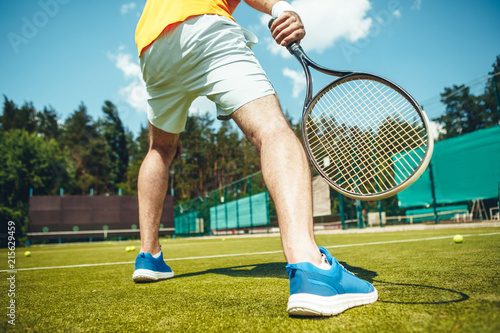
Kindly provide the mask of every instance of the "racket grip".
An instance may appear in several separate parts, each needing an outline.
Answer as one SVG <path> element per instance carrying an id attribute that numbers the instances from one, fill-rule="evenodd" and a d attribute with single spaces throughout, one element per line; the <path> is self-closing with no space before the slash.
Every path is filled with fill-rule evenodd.
<path id="1" fill-rule="evenodd" d="M 301 49 L 300 44 L 296 41 L 293 42 L 286 46 L 287 50 L 293 55 L 295 55 L 297 51 L 298 51 Z M 268 28 L 270 29 L 273 23 L 276 19 L 277 18 L 271 18 L 269 22 L 268 23 Z"/>
<path id="2" fill-rule="evenodd" d="M 277 18 L 271 18 L 269 22 L 268 23 L 268 28 L 270 29 L 273 23 L 276 19 Z"/>

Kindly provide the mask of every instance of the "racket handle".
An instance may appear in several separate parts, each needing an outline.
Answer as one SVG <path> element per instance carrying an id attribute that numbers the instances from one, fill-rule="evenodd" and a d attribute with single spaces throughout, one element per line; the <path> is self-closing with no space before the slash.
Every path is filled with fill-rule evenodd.
<path id="1" fill-rule="evenodd" d="M 277 18 L 271 18 L 269 22 L 268 23 L 268 28 L 270 29 L 273 23 L 276 19 Z"/>
<path id="2" fill-rule="evenodd" d="M 293 42 L 286 46 L 287 50 L 293 55 L 296 56 L 301 53 L 303 53 L 302 48 L 298 42 L 296 41 Z M 270 29 L 273 23 L 276 19 L 277 18 L 271 18 L 269 22 L 268 23 L 268 28 Z"/>

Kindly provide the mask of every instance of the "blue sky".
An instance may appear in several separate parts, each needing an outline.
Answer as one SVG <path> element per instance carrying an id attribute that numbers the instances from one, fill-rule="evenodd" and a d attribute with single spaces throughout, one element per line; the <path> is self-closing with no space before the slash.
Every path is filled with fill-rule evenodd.
<path id="1" fill-rule="evenodd" d="M 291 2 L 300 12 L 308 33 L 303 43 L 306 52 L 317 62 L 334 69 L 367 71 L 384 76 L 404 87 L 427 111 L 429 118 L 434 118 L 444 113 L 444 106 L 437 100 L 444 87 L 475 82 L 486 76 L 500 51 L 500 0 L 469 1 L 465 0 L 296 0 Z M 83 102 L 95 120 L 103 115 L 101 109 L 105 100 L 110 100 L 117 105 L 123 122 L 136 135 L 141 125 L 146 126 L 145 97 L 134 39 L 135 27 L 145 1 L 119 0 L 20 0 L 16 1 L 2 1 L 0 5 L 0 31 L 1 61 L 0 92 L 20 106 L 26 101 L 33 102 L 37 109 L 51 105 L 63 121 Z M 257 35 L 259 43 L 253 48 L 275 87 L 283 107 L 297 122 L 300 118 L 304 96 L 304 80 L 300 66 L 285 50 L 274 44 L 267 29 L 268 17 L 254 10 L 242 2 L 236 10 L 234 16 L 237 22 Z M 215 119 L 215 109 L 205 98 L 194 102 L 191 112 L 212 112 Z M 314 76 L 314 86 L 318 89 L 329 80 L 320 74 Z M 473 93 L 481 93 L 484 86 L 484 80 L 470 88 Z"/>

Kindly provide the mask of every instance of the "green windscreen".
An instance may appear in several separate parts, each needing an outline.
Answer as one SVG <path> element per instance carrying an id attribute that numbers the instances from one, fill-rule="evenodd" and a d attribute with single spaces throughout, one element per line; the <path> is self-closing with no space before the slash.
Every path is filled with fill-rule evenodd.
<path id="1" fill-rule="evenodd" d="M 492 127 L 435 143 L 434 151 L 431 162 L 437 204 L 457 202 L 498 197 L 498 189 L 500 181 L 500 126 Z M 400 207 L 412 207 L 432 204 L 432 197 L 429 167 L 416 182 L 398 194 Z"/>
<path id="2" fill-rule="evenodd" d="M 216 206 L 210 207 L 210 228 L 213 230 L 220 230 L 242 228 L 261 226 L 269 224 L 268 203 L 267 194 L 264 192 L 236 200 Z"/>

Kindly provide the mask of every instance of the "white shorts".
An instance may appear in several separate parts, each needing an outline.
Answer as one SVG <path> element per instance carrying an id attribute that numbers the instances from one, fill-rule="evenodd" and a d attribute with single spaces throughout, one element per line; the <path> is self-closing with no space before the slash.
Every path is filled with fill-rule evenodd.
<path id="1" fill-rule="evenodd" d="M 257 37 L 229 19 L 214 15 L 204 15 L 191 18 L 162 33 L 153 44 L 143 51 L 141 58 L 141 68 L 149 96 L 148 101 L 148 118 L 152 125 L 169 133 L 179 133 L 184 130 L 190 105 L 198 96 L 206 96 L 217 105 L 217 118 L 224 120 L 230 118 L 231 113 L 253 100 L 275 93 L 270 81 L 250 48 L 257 42 Z"/>

